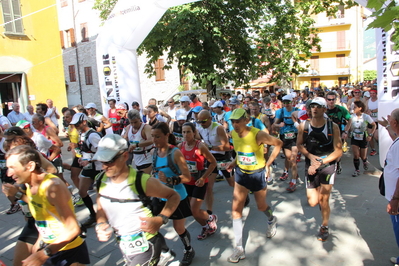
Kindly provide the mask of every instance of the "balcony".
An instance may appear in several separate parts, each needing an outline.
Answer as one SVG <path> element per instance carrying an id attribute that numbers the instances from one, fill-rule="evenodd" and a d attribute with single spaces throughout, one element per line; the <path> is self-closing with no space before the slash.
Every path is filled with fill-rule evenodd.
<path id="1" fill-rule="evenodd" d="M 298 77 L 315 77 L 330 76 L 334 76 L 341 75 L 346 76 L 350 75 L 350 69 L 348 68 L 331 68 L 327 69 L 322 69 L 320 70 L 310 69 L 308 72 L 298 75 Z"/>
<path id="2" fill-rule="evenodd" d="M 337 17 L 336 18 L 332 17 L 328 17 L 320 15 L 314 20 L 316 21 L 314 25 L 315 28 L 330 27 L 336 26 L 339 25 L 346 25 L 351 24 L 350 19 L 345 17 L 344 15 L 337 15 Z"/>
<path id="3" fill-rule="evenodd" d="M 340 46 L 338 45 L 336 40 L 332 41 L 322 41 L 320 44 L 321 49 L 320 52 L 319 52 L 315 50 L 310 51 L 314 54 L 319 53 L 333 52 L 342 51 L 340 52 L 346 51 L 350 51 L 351 49 L 351 42 L 349 41 L 344 41 Z"/>

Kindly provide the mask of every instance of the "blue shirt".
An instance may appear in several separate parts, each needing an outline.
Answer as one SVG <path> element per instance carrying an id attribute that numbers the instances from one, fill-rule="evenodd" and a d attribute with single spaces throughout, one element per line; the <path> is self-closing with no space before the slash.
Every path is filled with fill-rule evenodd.
<path id="1" fill-rule="evenodd" d="M 293 107 L 291 112 L 287 111 L 285 107 L 282 108 L 276 111 L 276 119 L 280 119 L 281 121 L 285 123 L 285 126 L 281 128 L 280 129 L 280 134 L 284 134 L 286 132 L 293 132 L 297 133 L 298 131 L 295 127 L 292 119 L 291 116 L 294 111 L 299 111 L 299 109 L 295 107 L 294 108 Z"/>
<path id="2" fill-rule="evenodd" d="M 21 120 L 26 120 L 26 119 L 23 113 L 21 113 L 17 114 L 14 110 L 10 112 L 7 116 L 7 117 L 10 121 L 12 124 L 16 124 L 17 123 Z"/>

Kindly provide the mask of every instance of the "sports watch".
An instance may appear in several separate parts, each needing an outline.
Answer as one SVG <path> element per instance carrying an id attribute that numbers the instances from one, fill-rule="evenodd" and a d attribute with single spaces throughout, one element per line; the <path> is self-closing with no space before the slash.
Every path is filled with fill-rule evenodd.
<path id="1" fill-rule="evenodd" d="M 157 216 L 162 218 L 162 220 L 163 224 L 167 224 L 169 220 L 169 217 L 166 216 L 162 214 L 158 214 Z"/>

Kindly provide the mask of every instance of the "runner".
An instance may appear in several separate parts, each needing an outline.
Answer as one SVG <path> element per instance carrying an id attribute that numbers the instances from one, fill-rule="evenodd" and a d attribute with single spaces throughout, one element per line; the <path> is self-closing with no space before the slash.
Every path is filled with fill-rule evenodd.
<path id="1" fill-rule="evenodd" d="M 322 220 L 317 239 L 321 241 L 326 241 L 329 235 L 329 230 L 328 226 L 330 213 L 329 198 L 335 178 L 336 170 L 336 160 L 342 156 L 342 146 L 339 129 L 337 125 L 329 120 L 325 119 L 324 116 L 327 106 L 326 102 L 324 98 L 317 97 L 310 103 L 311 113 L 311 120 L 299 125 L 299 130 L 297 144 L 299 151 L 306 157 L 305 164 L 306 191 L 309 205 L 312 207 L 319 205 L 321 210 Z"/>
<path id="2" fill-rule="evenodd" d="M 138 171 L 127 165 L 128 155 L 128 142 L 119 135 L 110 134 L 105 136 L 98 144 L 98 150 L 92 159 L 102 162 L 104 174 L 98 176 L 99 180 L 97 203 L 98 208 L 97 217 L 96 233 L 99 241 L 104 242 L 108 241 L 114 231 L 126 265 L 140 265 L 144 266 L 157 265 L 162 248 L 167 248 L 164 237 L 158 232 L 160 227 L 168 222 L 168 218 L 172 215 L 179 203 L 179 197 L 177 193 L 168 187 L 161 185 L 159 181 L 146 174 L 139 175 Z M 158 216 L 153 216 L 151 212 L 142 200 L 139 190 L 136 186 L 137 182 L 140 182 L 144 194 L 149 197 L 158 197 L 167 199 L 165 206 Z M 158 265 L 164 265 L 167 261 L 173 259 L 169 256 L 163 264 L 159 263 Z M 136 182 L 137 177 L 141 179 Z"/>
<path id="3" fill-rule="evenodd" d="M 227 170 L 231 171 L 235 168 L 235 182 L 233 196 L 232 212 L 233 226 L 236 246 L 233 253 L 228 259 L 229 262 L 237 263 L 241 259 L 245 259 L 245 253 L 242 238 L 243 231 L 242 224 L 242 213 L 249 190 L 253 192 L 257 204 L 257 208 L 267 216 L 267 231 L 266 236 L 271 239 L 276 233 L 277 219 L 269 205 L 266 202 L 267 186 L 265 173 L 279 153 L 283 142 L 256 128 L 246 126 L 250 119 L 244 109 L 235 109 L 230 118 L 234 128 L 235 129 L 231 132 L 233 140 L 234 148 L 237 154 L 236 160 L 228 165 Z M 267 162 L 265 161 L 263 153 L 264 151 L 264 144 L 275 146 L 275 147 Z"/>

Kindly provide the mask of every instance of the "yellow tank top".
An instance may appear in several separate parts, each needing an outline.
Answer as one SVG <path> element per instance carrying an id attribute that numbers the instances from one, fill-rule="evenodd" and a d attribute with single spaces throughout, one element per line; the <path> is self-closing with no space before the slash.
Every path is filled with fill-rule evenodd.
<path id="1" fill-rule="evenodd" d="M 73 143 L 77 144 L 79 141 L 79 133 L 77 129 L 73 126 L 69 126 L 68 129 L 68 135 L 71 143 Z"/>
<path id="2" fill-rule="evenodd" d="M 256 138 L 257 135 L 260 130 L 252 126 L 251 129 L 245 137 L 241 138 L 238 135 L 233 129 L 232 134 L 234 149 L 237 154 L 236 159 L 237 165 L 243 170 L 250 171 L 254 171 L 265 167 L 266 163 L 264 157 L 264 145 L 257 145 Z"/>
<path id="3" fill-rule="evenodd" d="M 60 220 L 60 218 L 55 207 L 48 202 L 46 195 L 46 189 L 49 185 L 50 179 L 59 177 L 51 174 L 47 174 L 38 189 L 38 192 L 33 196 L 29 186 L 27 187 L 26 194 L 30 200 L 29 204 L 29 208 L 35 220 L 35 224 L 42 238 L 45 243 L 52 243 L 56 241 L 58 236 L 65 231 L 64 225 Z M 74 240 L 63 247 L 60 251 L 67 250 L 80 246 L 84 241 L 79 235 Z M 72 202 L 72 198 L 70 198 L 68 202 L 69 209 L 70 207 L 73 213 L 74 209 Z"/>

